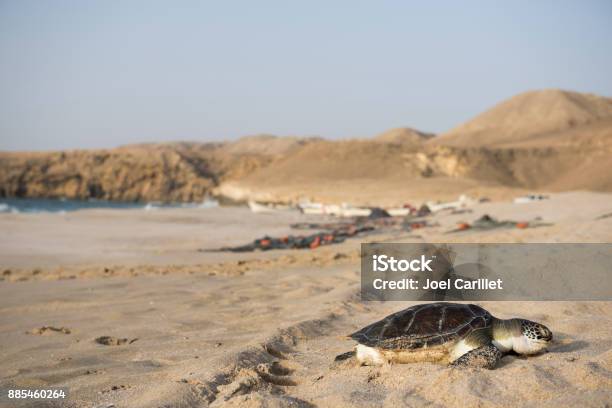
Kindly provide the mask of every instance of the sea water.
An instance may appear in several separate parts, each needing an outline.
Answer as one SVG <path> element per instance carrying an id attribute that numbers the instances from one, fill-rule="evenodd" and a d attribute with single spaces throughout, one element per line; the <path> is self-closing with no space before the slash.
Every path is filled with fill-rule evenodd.
<path id="1" fill-rule="evenodd" d="M 101 200 L 44 199 L 12 198 L 0 198 L 0 213 L 37 213 L 44 212 L 61 213 L 86 209 L 140 209 L 148 211 L 166 208 L 213 208 L 219 205 L 218 201 L 208 198 L 199 203 L 178 203 L 170 204 L 150 202 L 151 203 L 135 202 L 121 202 Z"/>

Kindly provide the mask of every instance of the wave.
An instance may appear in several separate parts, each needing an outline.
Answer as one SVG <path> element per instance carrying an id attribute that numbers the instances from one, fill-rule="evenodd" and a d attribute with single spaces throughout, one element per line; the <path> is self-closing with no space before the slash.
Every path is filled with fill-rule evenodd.
<path id="1" fill-rule="evenodd" d="M 149 211 L 156 210 L 160 209 L 160 206 L 156 204 L 152 203 L 148 203 L 142 208 L 146 211 Z"/>
<path id="2" fill-rule="evenodd" d="M 176 208 L 199 209 L 207 209 L 219 207 L 219 201 L 212 199 L 206 199 L 200 203 L 192 203 L 170 204 L 163 204 L 156 202 L 150 202 L 146 204 L 143 208 L 143 210 L 148 211 L 163 209 L 168 208 Z"/>
<path id="3" fill-rule="evenodd" d="M 198 208 L 208 209 L 209 208 L 214 208 L 219 207 L 220 204 L 218 200 L 210 199 L 205 199 L 203 202 L 198 205 Z"/>
<path id="4" fill-rule="evenodd" d="M 0 203 L 0 213 L 17 213 L 21 212 L 16 208 L 6 203 Z"/>
<path id="5" fill-rule="evenodd" d="M 216 200 L 211 198 L 206 198 L 200 203 L 185 203 L 180 206 L 183 208 L 195 208 L 206 209 L 219 207 L 219 201 Z"/>

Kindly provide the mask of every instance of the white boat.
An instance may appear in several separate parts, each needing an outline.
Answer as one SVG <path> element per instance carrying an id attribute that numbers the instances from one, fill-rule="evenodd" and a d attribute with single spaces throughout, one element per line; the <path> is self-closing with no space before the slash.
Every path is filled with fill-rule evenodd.
<path id="1" fill-rule="evenodd" d="M 390 216 L 395 217 L 401 217 L 406 216 L 410 214 L 411 210 L 410 208 L 393 208 L 389 209 L 386 209 L 386 211 Z"/>
<path id="2" fill-rule="evenodd" d="M 282 211 L 288 211 L 292 209 L 289 205 L 279 204 L 267 204 L 259 203 L 252 200 L 248 200 L 248 205 L 251 211 L 255 213 L 272 213 Z"/>
<path id="3" fill-rule="evenodd" d="M 325 207 L 323 204 L 319 203 L 312 203 L 309 202 L 305 203 L 300 203 L 298 206 L 302 213 L 310 215 L 325 215 Z"/>
<path id="4" fill-rule="evenodd" d="M 337 205 L 325 205 L 324 208 L 324 213 L 328 215 L 337 216 L 341 216 L 343 212 L 343 206 Z"/>
<path id="5" fill-rule="evenodd" d="M 328 215 L 340 217 L 350 217 L 369 216 L 372 210 L 368 208 L 354 207 L 347 204 L 337 205 L 327 205 L 319 203 L 300 203 L 299 206 L 300 210 L 305 214 L 314 215 Z"/>
<path id="6" fill-rule="evenodd" d="M 443 210 L 452 209 L 459 209 L 474 205 L 477 201 L 465 195 L 461 195 L 457 201 L 444 203 L 428 202 L 425 204 L 429 207 L 430 211 L 435 212 Z"/>
<path id="7" fill-rule="evenodd" d="M 517 204 L 521 204 L 544 200 L 544 199 L 548 199 L 548 196 L 535 194 L 529 194 L 524 196 L 518 197 L 513 200 L 513 202 Z"/>
<path id="8" fill-rule="evenodd" d="M 366 217 L 370 215 L 371 213 L 371 209 L 367 208 L 351 207 L 343 207 L 345 208 L 341 208 L 340 213 L 339 211 L 338 216 L 343 217 Z"/>

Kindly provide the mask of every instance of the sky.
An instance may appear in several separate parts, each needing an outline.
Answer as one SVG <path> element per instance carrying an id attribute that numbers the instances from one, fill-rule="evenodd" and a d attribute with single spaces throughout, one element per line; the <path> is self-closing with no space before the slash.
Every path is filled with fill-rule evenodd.
<path id="1" fill-rule="evenodd" d="M 612 3 L 608 1 L 313 1 L 88 1 L 0 0 L 0 150 L 44 150 L 111 147 L 132 143 L 179 140 L 220 141 L 256 134 L 319 136 L 330 138 L 369 137 L 391 128 L 406 126 L 437 133 L 446 131 L 510 96 L 532 89 L 558 88 L 612 96 Z"/>

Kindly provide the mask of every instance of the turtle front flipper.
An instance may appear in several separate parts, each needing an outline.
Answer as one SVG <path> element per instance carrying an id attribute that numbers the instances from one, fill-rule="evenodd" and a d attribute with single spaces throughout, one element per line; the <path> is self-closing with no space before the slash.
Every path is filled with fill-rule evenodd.
<path id="1" fill-rule="evenodd" d="M 340 354 L 335 357 L 334 361 L 339 362 L 337 361 L 342 361 L 350 359 L 355 357 L 356 355 L 356 351 L 354 350 L 353 350 Z"/>
<path id="2" fill-rule="evenodd" d="M 496 347 L 490 343 L 472 350 L 464 354 L 455 361 L 451 363 L 451 367 L 469 367 L 493 369 L 502 357 L 503 353 Z"/>

